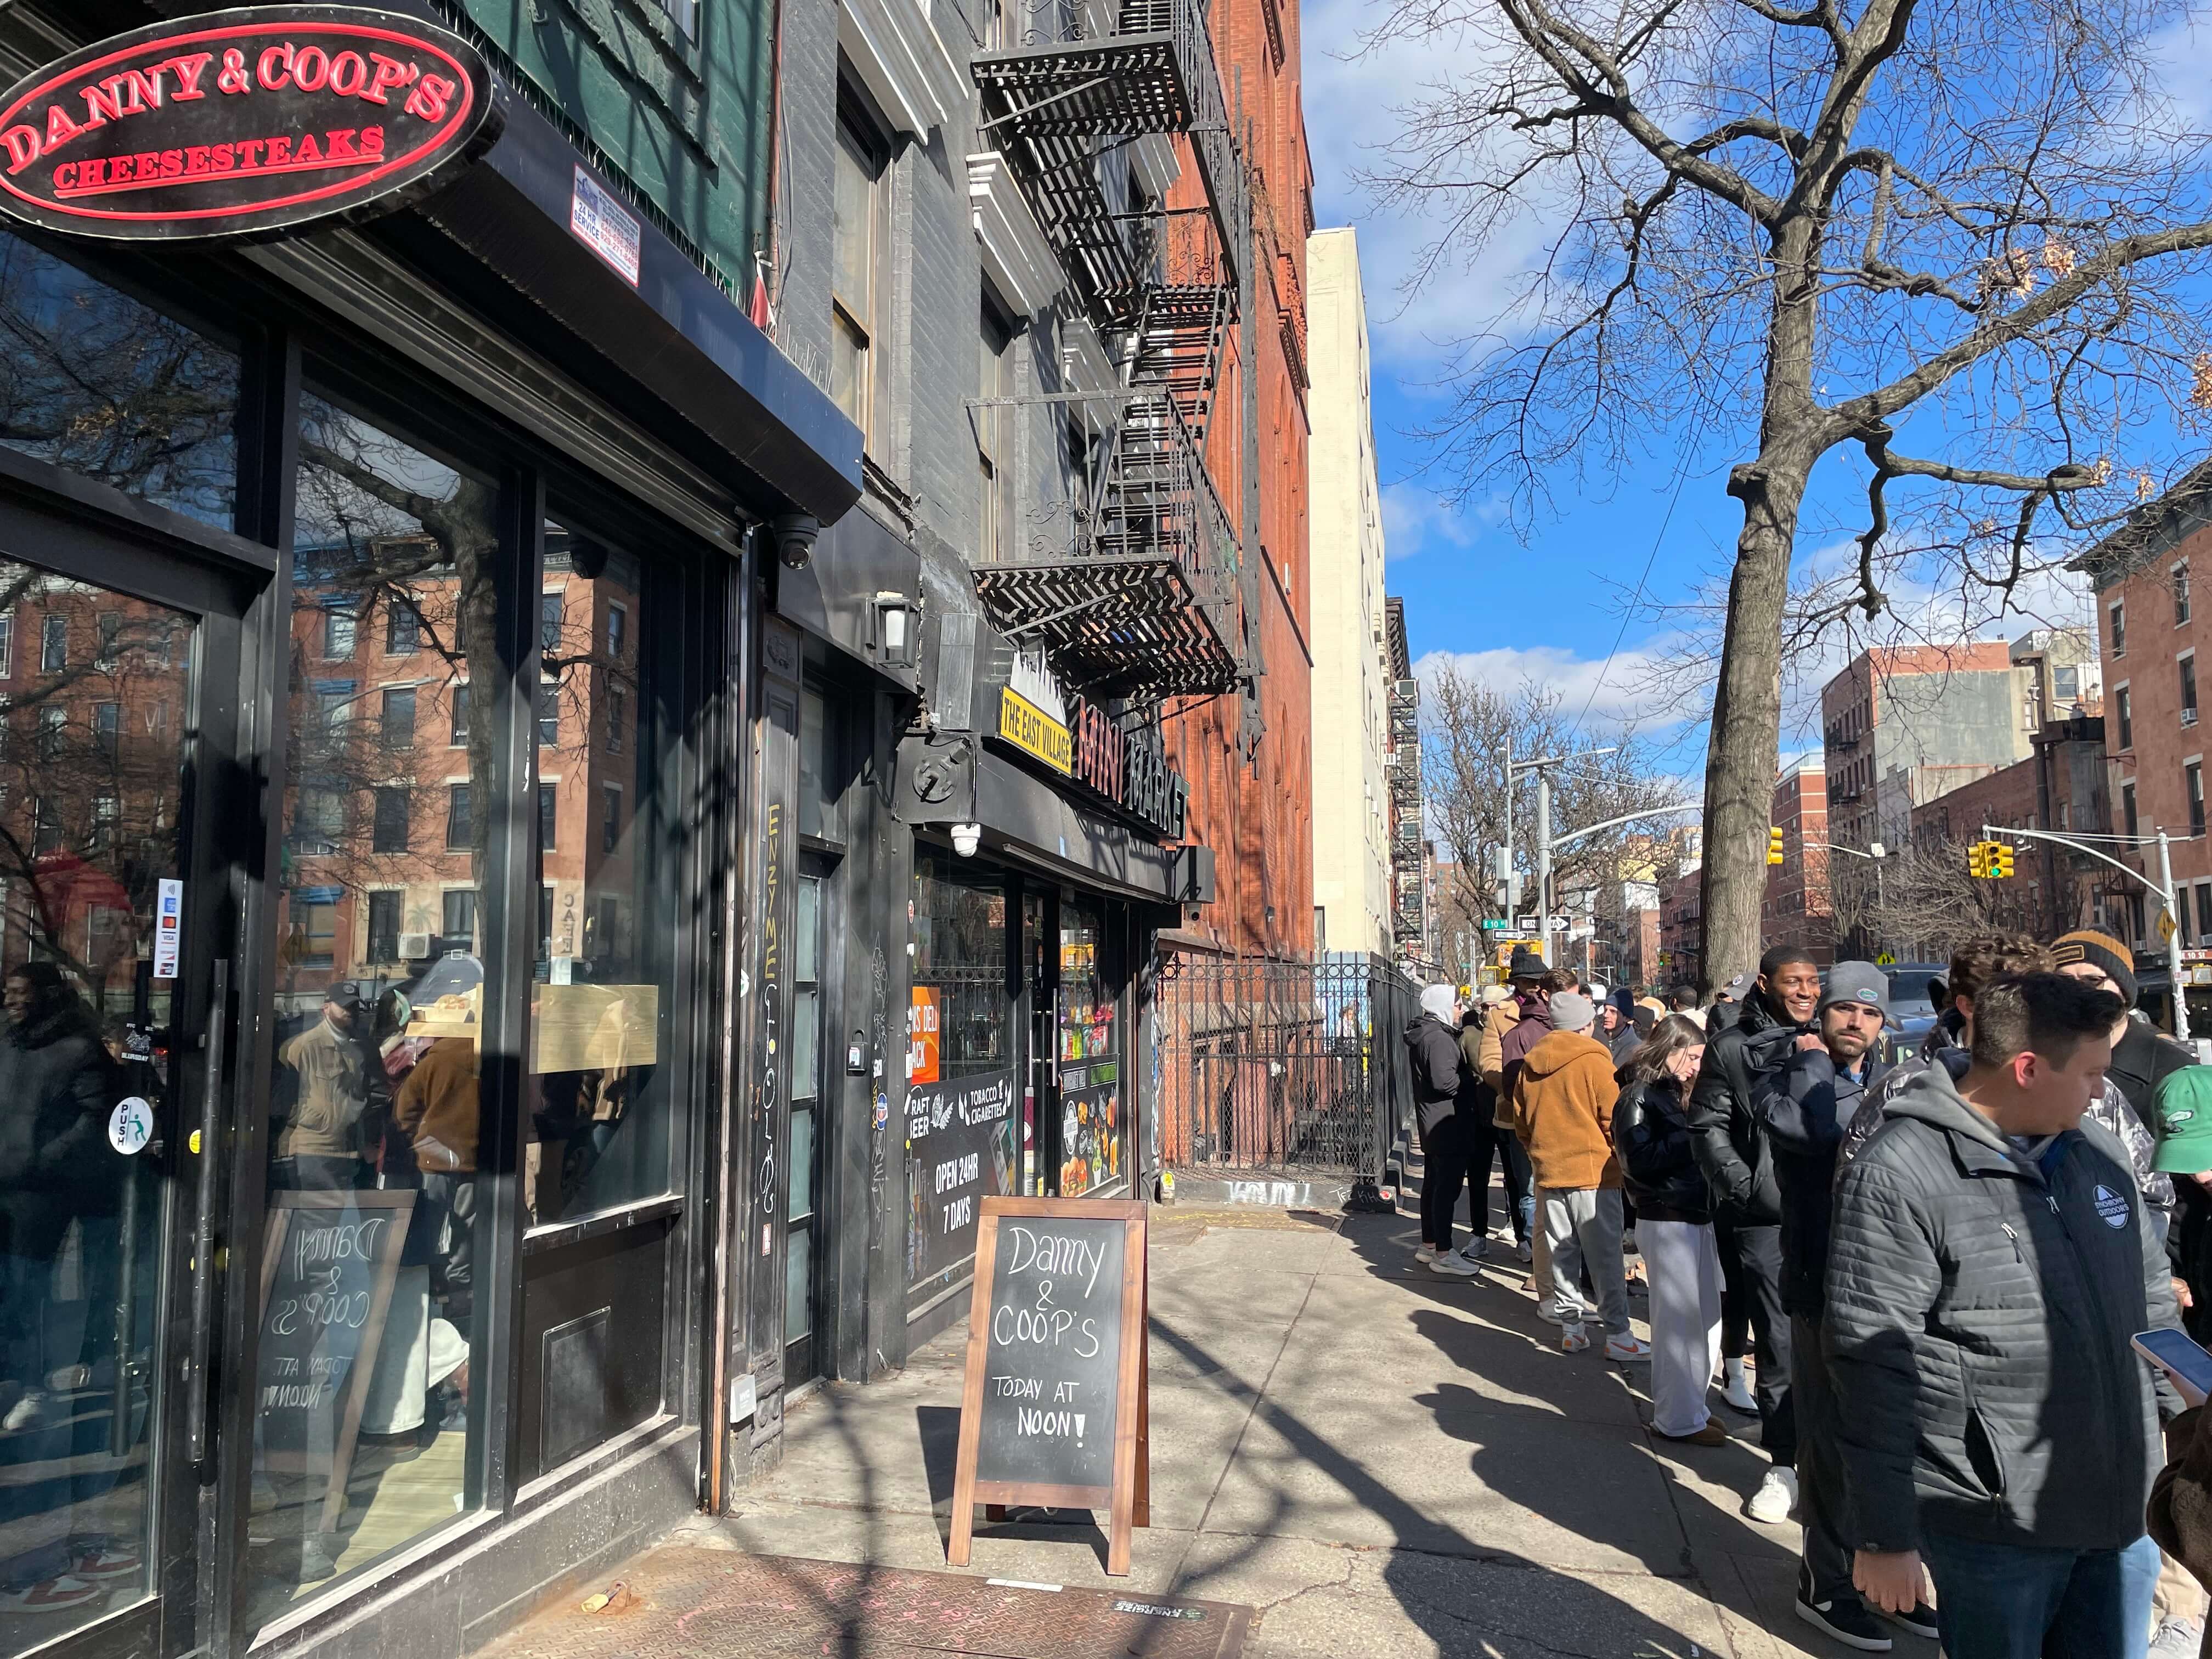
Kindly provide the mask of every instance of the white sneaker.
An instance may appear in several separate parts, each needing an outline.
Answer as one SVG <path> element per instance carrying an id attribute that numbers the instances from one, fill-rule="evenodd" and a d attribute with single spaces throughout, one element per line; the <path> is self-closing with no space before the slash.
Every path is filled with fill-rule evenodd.
<path id="1" fill-rule="evenodd" d="M 1578 1322 L 1564 1325 L 1561 1334 L 1560 1347 L 1563 1352 L 1571 1353 L 1587 1351 L 1591 1346 L 1591 1340 L 1583 1325 Z"/>
<path id="2" fill-rule="evenodd" d="M 1795 1470 L 1774 1465 L 1767 1470 L 1760 1486 L 1747 1504 L 1745 1513 L 1750 1518 L 1763 1524 L 1779 1525 L 1788 1522 L 1797 1504 L 1798 1483 Z"/>
<path id="3" fill-rule="evenodd" d="M 1486 1261 L 1489 1250 L 1489 1241 L 1486 1236 L 1478 1235 L 1474 1237 L 1456 1252 L 1461 1258 L 1471 1263 L 1480 1263 Z"/>
<path id="4" fill-rule="evenodd" d="M 2160 1621 L 2148 1648 L 2148 1659 L 2192 1659 L 2198 1653 L 2202 1638 L 2202 1627 L 2199 1623 L 2170 1616 Z"/>
<path id="5" fill-rule="evenodd" d="M 1743 1362 L 1740 1358 L 1723 1361 L 1725 1381 L 1723 1399 L 1731 1408 L 1747 1414 L 1757 1414 L 1758 1405 L 1750 1386 Z"/>
<path id="6" fill-rule="evenodd" d="M 1623 1336 L 1608 1336 L 1606 1345 L 1606 1356 L 1608 1359 L 1623 1363 L 1649 1360 L 1651 1353 L 1650 1344 L 1632 1334 Z"/>
<path id="7" fill-rule="evenodd" d="M 1432 1261 L 1437 1254 L 1434 1247 L 1429 1241 L 1424 1240 L 1416 1246 L 1413 1254 L 1416 1263 L 1420 1264 Z"/>
<path id="8" fill-rule="evenodd" d="M 1467 1261 L 1456 1252 L 1446 1252 L 1431 1255 L 1426 1264 L 1430 1271 L 1442 1275 L 1461 1277 L 1474 1276 L 1479 1271 L 1475 1265 Z"/>
<path id="9" fill-rule="evenodd" d="M 0 1419 L 0 1431 L 16 1432 L 37 1426 L 47 1417 L 51 1397 L 41 1389 L 29 1389 Z"/>

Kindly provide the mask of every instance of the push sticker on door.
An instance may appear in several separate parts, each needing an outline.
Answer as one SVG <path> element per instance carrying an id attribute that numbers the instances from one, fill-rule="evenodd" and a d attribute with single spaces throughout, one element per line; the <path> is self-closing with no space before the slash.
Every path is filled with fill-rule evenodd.
<path id="1" fill-rule="evenodd" d="M 153 952 L 153 977 L 158 980 L 173 980 L 178 977 L 183 883 L 180 879 L 163 878 L 158 882 L 157 913 Z"/>

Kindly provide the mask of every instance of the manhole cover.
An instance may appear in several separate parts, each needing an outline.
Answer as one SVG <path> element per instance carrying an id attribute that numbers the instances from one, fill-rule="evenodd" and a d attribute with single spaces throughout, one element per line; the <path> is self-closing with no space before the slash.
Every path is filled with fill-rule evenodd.
<path id="1" fill-rule="evenodd" d="M 963 1654 L 995 1659 L 1237 1659 L 1249 1626 L 1250 1609 L 1232 1604 L 1079 1588 L 1062 1588 L 903 1570 L 688 1548 L 654 1550 L 620 1571 L 629 1593 L 614 1608 L 588 1615 L 577 1610 L 581 1594 L 485 1648 L 485 1659 L 624 1659 L 632 1655 L 726 1659 L 729 1654 L 830 1656 L 836 1659 L 904 1659 L 908 1656 Z"/>

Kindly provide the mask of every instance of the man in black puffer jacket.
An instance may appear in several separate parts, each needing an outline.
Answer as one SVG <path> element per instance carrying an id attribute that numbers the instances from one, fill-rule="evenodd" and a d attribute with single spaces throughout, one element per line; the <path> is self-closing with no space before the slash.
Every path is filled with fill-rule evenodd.
<path id="1" fill-rule="evenodd" d="M 1456 1106 L 1464 1068 L 1457 1036 L 1462 1008 L 1454 987 L 1438 982 L 1424 988 L 1420 997 L 1421 1013 L 1405 1031 L 1413 1096 L 1424 1161 L 1421 1200 L 1422 1240 L 1416 1251 L 1416 1261 L 1445 1276 L 1468 1277 L 1479 1271 L 1474 1261 L 1451 1250 L 1453 1218 L 1467 1172 L 1468 1153 Z"/>
<path id="2" fill-rule="evenodd" d="M 1747 1297 L 1759 1360 L 1756 1394 L 1762 1428 L 1761 1444 L 1773 1463 L 1745 1511 L 1765 1524 L 1784 1524 L 1796 1505 L 1796 1429 L 1790 1405 L 1790 1333 L 1781 1296 L 1781 1201 L 1769 1147 L 1752 1109 L 1755 1085 L 1784 1063 L 1797 1036 L 1810 1030 L 1820 993 L 1820 971 L 1802 946 L 1773 947 L 1763 957 L 1756 981 L 1734 1024 L 1711 1036 L 1687 1113 L 1698 1161 L 1713 1190 L 1716 1241 L 1731 1289 Z"/>
<path id="3" fill-rule="evenodd" d="M 1942 1640 L 1949 1659 L 2002 1659 L 2037 1653 L 2108 1659 L 2142 1654 L 2160 1559 L 2145 1534 L 2145 1505 L 2160 1456 L 2158 1381 L 2129 1346 L 2133 1333 L 2179 1322 L 2166 1265 L 2124 1147 L 2084 1114 L 2101 1087 L 2118 999 L 2057 974 L 2034 973 L 1984 986 L 1975 1008 L 1970 1068 L 1955 1083 L 1948 1066 L 1932 1066 L 1884 1106 L 1884 1123 L 1842 1175 L 1836 1195 L 1824 1314 L 1858 1589 L 1885 1612 L 1909 1608 L 1922 1600 L 1923 1562 L 1935 1579 Z"/>
<path id="4" fill-rule="evenodd" d="M 1800 1517 L 1805 1532 L 1796 1607 L 1799 1618 L 1863 1650 L 1881 1650 L 1891 1640 L 1853 1589 L 1851 1553 L 1840 1518 L 1843 1497 L 1832 1389 L 1822 1352 L 1820 1317 L 1830 1237 L 1834 1170 L 1844 1133 L 1864 1097 L 1879 1085 L 1886 1070 L 1878 1048 L 1888 1011 L 1888 980 L 1873 963 L 1849 961 L 1834 964 L 1818 1006 L 1819 1031 L 1796 1038 L 1784 1066 L 1756 1085 L 1753 1107 L 1770 1146 L 1782 1200 L 1783 1297 L 1791 1331 L 1791 1412 L 1797 1432 Z M 1893 1617 L 1917 1634 L 1935 1636 L 1932 1613 L 1918 1607 Z"/>

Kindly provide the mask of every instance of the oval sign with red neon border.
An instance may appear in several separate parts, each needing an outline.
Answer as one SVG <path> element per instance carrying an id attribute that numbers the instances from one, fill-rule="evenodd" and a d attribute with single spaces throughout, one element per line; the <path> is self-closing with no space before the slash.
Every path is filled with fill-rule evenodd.
<path id="1" fill-rule="evenodd" d="M 265 235 L 333 220 L 374 217 L 439 187 L 489 149 L 500 127 L 487 65 L 469 44 L 441 28 L 372 9 L 334 4 L 237 9 L 173 20 L 103 40 L 34 72 L 0 97 L 0 210 L 47 229 L 113 239 L 159 240 Z"/>

